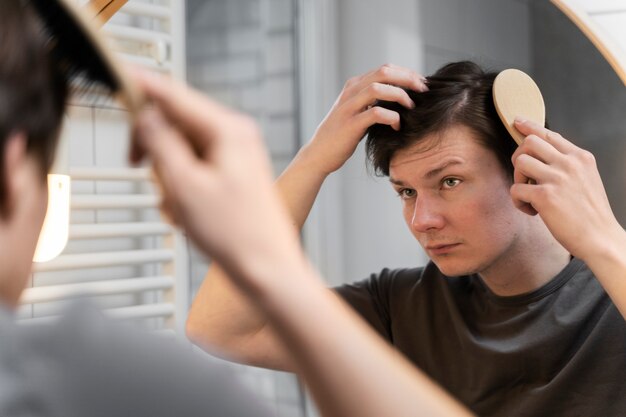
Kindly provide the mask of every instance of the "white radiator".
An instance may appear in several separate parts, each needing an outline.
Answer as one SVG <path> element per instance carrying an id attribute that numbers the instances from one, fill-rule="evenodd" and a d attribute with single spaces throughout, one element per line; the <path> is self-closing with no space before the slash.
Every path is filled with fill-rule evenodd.
<path id="1" fill-rule="evenodd" d="M 69 245 L 59 257 L 47 263 L 35 264 L 30 287 L 24 293 L 17 316 L 23 324 L 53 321 L 70 299 L 80 296 L 92 297 L 112 318 L 130 321 L 159 332 L 179 331 L 183 328 L 189 302 L 189 256 L 185 238 L 161 220 L 158 212 L 159 198 L 152 185 L 149 169 L 129 167 L 127 160 L 130 132 L 125 110 L 114 102 L 91 91 L 71 100 L 63 134 L 69 145 L 69 167 L 72 183 Z M 179 0 L 130 0 L 102 29 L 115 43 L 115 49 L 121 59 L 180 78 L 185 77 L 184 2 Z M 87 0 L 78 0 L 77 4 L 84 4 Z"/>

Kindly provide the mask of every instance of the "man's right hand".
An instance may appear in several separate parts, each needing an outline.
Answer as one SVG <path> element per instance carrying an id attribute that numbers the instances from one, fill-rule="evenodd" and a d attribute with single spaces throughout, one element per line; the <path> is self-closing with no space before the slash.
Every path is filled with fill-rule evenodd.
<path id="1" fill-rule="evenodd" d="M 414 104 L 404 89 L 423 92 L 428 90 L 423 76 L 409 69 L 390 64 L 386 64 L 373 71 L 349 79 L 340 94 L 330 111 L 320 125 L 309 144 L 300 152 L 315 160 L 314 166 L 318 167 L 327 175 L 339 169 L 351 156 L 368 128 L 375 124 L 387 124 L 396 130 L 400 129 L 400 119 L 397 112 L 372 105 L 379 100 L 396 102 L 407 108 L 412 108 Z"/>

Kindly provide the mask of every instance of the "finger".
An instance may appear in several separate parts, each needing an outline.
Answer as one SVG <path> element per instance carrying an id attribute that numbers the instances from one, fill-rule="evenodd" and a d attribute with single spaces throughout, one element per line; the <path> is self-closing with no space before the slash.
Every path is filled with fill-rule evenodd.
<path id="1" fill-rule="evenodd" d="M 190 145 L 185 138 L 166 121 L 157 109 L 143 110 L 137 117 L 134 132 L 134 138 L 144 154 L 150 158 L 158 169 L 159 173 L 159 178 L 163 180 L 164 186 L 171 186 L 172 182 L 171 177 L 176 176 L 197 165 L 198 161 Z"/>
<path id="2" fill-rule="evenodd" d="M 532 181 L 532 179 L 524 174 L 520 169 L 515 168 L 513 174 L 514 177 L 513 182 L 522 184 L 523 183 L 528 183 Z M 536 182 L 537 181 L 533 182 L 536 183 Z"/>
<path id="3" fill-rule="evenodd" d="M 362 111 L 369 106 L 373 105 L 378 100 L 396 102 L 407 108 L 414 108 L 415 104 L 411 99 L 406 91 L 398 87 L 386 84 L 374 83 L 368 86 L 347 102 L 346 103 L 347 108 L 354 114 Z"/>
<path id="4" fill-rule="evenodd" d="M 513 202 L 516 208 L 525 213 L 532 216 L 536 215 L 538 212 L 533 206 L 531 201 L 533 196 L 534 191 L 533 187 L 537 187 L 537 185 L 530 184 L 524 183 L 517 183 L 512 185 L 510 191 Z"/>
<path id="5" fill-rule="evenodd" d="M 425 78 L 416 72 L 406 68 L 397 66 L 395 65 L 387 64 L 362 76 L 359 80 L 353 87 L 354 90 L 359 91 L 366 87 L 366 86 L 375 82 L 389 84 L 420 92 L 428 91 Z"/>
<path id="6" fill-rule="evenodd" d="M 411 78 L 415 79 L 415 84 L 416 88 L 415 91 L 419 91 L 421 92 L 428 91 L 427 78 L 421 74 L 409 68 L 390 63 L 385 64 L 385 65 L 395 70 L 401 71 Z"/>
<path id="7" fill-rule="evenodd" d="M 548 129 L 532 121 L 521 119 L 515 119 L 515 127 L 523 134 L 527 136 L 534 134 L 549 143 L 560 152 L 566 154 L 577 148 L 577 147 L 559 134 Z"/>
<path id="8" fill-rule="evenodd" d="M 220 126 L 224 118 L 232 113 L 232 111 L 211 100 L 202 94 L 171 78 L 145 71 L 135 70 L 131 72 L 135 81 L 147 97 L 157 104 L 167 119 L 176 125 L 185 133 L 189 140 L 202 142 L 202 138 L 211 137 L 214 130 Z M 198 143 L 199 146 L 205 143 Z"/>
<path id="9" fill-rule="evenodd" d="M 355 124 L 359 130 L 365 132 L 366 129 L 375 124 L 382 124 L 391 126 L 396 131 L 400 130 L 400 117 L 398 113 L 394 111 L 377 106 L 375 106 L 359 114 L 353 119 Z"/>
<path id="10" fill-rule="evenodd" d="M 552 179 L 553 175 L 552 169 L 543 162 L 527 154 L 522 154 L 514 161 L 514 183 L 525 183 L 532 179 L 538 184 L 546 183 Z"/>
<path id="11" fill-rule="evenodd" d="M 527 136 L 520 146 L 516 149 L 511 158 L 512 162 L 515 163 L 515 161 L 521 154 L 527 154 L 547 164 L 553 164 L 562 157 L 562 154 L 548 142 L 533 134 Z"/>

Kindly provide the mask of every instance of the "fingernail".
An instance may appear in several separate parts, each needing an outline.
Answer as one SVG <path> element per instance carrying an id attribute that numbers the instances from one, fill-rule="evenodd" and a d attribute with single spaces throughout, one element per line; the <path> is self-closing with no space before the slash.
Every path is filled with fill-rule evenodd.
<path id="1" fill-rule="evenodd" d="M 423 77 L 421 77 L 420 76 L 419 81 L 417 84 L 417 90 L 415 91 L 424 92 L 428 91 L 428 88 L 426 84 L 427 83 L 427 79 Z"/>
<path id="2" fill-rule="evenodd" d="M 520 124 L 524 124 L 528 121 L 525 119 L 520 117 L 516 117 L 515 119 L 515 123 L 519 124 L 522 125 Z"/>

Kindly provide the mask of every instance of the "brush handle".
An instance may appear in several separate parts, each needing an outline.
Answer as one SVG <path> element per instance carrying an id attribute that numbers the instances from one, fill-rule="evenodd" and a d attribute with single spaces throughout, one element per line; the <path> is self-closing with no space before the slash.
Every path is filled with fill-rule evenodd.
<path id="1" fill-rule="evenodd" d="M 90 0 L 85 7 L 90 9 L 90 15 L 93 15 L 101 26 L 110 20 L 114 14 L 118 12 L 127 2 L 129 0 Z"/>

